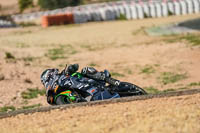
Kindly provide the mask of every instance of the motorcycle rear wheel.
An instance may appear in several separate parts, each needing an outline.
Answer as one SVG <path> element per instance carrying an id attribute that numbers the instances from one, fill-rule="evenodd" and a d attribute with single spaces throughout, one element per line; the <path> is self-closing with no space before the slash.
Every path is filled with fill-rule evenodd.
<path id="1" fill-rule="evenodd" d="M 147 92 L 145 90 L 138 86 L 134 84 L 126 82 L 121 82 L 118 88 L 120 90 L 118 91 L 117 91 L 121 97 L 131 96 L 142 95 L 147 95 Z"/>

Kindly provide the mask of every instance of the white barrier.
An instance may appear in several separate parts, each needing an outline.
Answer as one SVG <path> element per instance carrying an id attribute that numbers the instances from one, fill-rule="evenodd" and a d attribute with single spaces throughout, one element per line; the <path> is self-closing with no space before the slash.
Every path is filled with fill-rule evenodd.
<path id="1" fill-rule="evenodd" d="M 150 10 L 150 16 L 153 18 L 157 17 L 156 16 L 156 12 L 155 5 L 154 4 L 150 4 L 149 6 Z"/>
<path id="2" fill-rule="evenodd" d="M 74 17 L 74 23 L 76 24 L 80 23 L 80 19 L 79 12 L 78 11 L 74 11 L 73 13 Z"/>
<path id="3" fill-rule="evenodd" d="M 126 19 L 130 20 L 131 19 L 130 6 L 129 7 L 126 3 L 124 6 L 124 7 Z"/>
<path id="4" fill-rule="evenodd" d="M 187 14 L 187 9 L 186 2 L 184 1 L 180 1 L 181 11 L 182 16 L 183 15 Z"/>
<path id="5" fill-rule="evenodd" d="M 156 3 L 155 5 L 156 13 L 156 17 L 162 17 L 162 11 L 160 3 Z"/>
<path id="6" fill-rule="evenodd" d="M 105 19 L 105 13 L 103 9 L 99 8 L 100 9 L 94 9 L 91 14 L 92 18 L 92 21 L 101 21 L 102 19 L 102 15 L 103 13 Z"/>
<path id="7" fill-rule="evenodd" d="M 87 13 L 85 11 L 81 11 L 81 19 L 82 17 L 81 21 L 82 19 L 81 23 L 85 23 L 89 21 L 88 20 Z"/>
<path id="8" fill-rule="evenodd" d="M 115 15 L 113 9 L 110 7 L 106 7 L 104 11 L 105 11 L 105 18 L 106 16 L 105 20 L 109 21 L 110 20 L 114 20 L 115 19 Z"/>
<path id="9" fill-rule="evenodd" d="M 4 28 L 13 27 L 17 27 L 17 25 L 16 25 L 10 21 L 5 20 L 1 20 L 0 18 L 0 28 Z"/>
<path id="10" fill-rule="evenodd" d="M 75 11 L 74 14 L 74 21 L 76 24 L 83 23 L 87 22 L 87 17 L 85 12 L 81 11 Z"/>
<path id="11" fill-rule="evenodd" d="M 174 7 L 173 3 L 169 2 L 167 3 L 168 7 L 168 12 L 171 14 L 175 14 L 174 11 L 175 13 L 174 8 Z"/>
<path id="12" fill-rule="evenodd" d="M 141 5 L 137 4 L 136 5 L 137 12 L 138 16 L 137 14 L 138 18 L 139 19 L 143 19 L 144 17 L 144 13 Z"/>
<path id="13" fill-rule="evenodd" d="M 42 12 L 32 13 L 20 15 L 13 15 L 12 18 L 17 22 L 33 20 L 42 16 L 54 15 L 62 13 L 71 12 L 73 13 L 74 17 L 74 22 L 77 23 L 84 23 L 90 21 L 104 21 L 115 20 L 121 16 L 119 15 L 124 15 L 128 20 L 131 19 L 142 19 L 146 17 L 152 17 L 152 18 L 165 16 L 172 15 L 182 15 L 194 13 L 199 13 L 200 11 L 200 0 L 178 0 L 173 2 L 171 1 L 163 4 L 162 0 L 150 3 L 147 1 L 141 5 L 142 4 L 137 4 L 138 0 L 136 3 L 130 2 L 118 1 L 120 2 L 104 3 L 100 4 L 86 5 L 74 7 L 69 7 L 61 9 L 57 9 L 55 10 Z"/>
<path id="14" fill-rule="evenodd" d="M 148 4 L 144 4 L 143 7 L 143 9 L 145 17 L 150 17 L 150 10 Z"/>
<path id="15" fill-rule="evenodd" d="M 200 7 L 200 2 L 199 4 L 200 1 L 195 0 L 191 1 L 193 2 L 194 8 L 194 13 L 199 13 Z"/>
<path id="16" fill-rule="evenodd" d="M 137 10 L 135 5 L 133 4 L 132 3 L 130 7 L 131 17 L 133 19 L 137 19 Z"/>
<path id="17" fill-rule="evenodd" d="M 162 3 L 161 5 L 162 11 L 162 16 L 166 17 L 167 15 L 168 17 L 168 11 L 167 4 L 166 3 Z"/>
<path id="18" fill-rule="evenodd" d="M 94 13 L 94 15 L 93 15 L 94 17 L 92 17 L 94 21 L 100 21 L 100 20 L 105 21 L 106 20 L 106 15 L 105 14 L 104 8 L 100 8 L 95 10 L 96 13 Z M 96 18 L 93 18 L 96 17 Z M 96 15 L 95 15 L 96 14 Z M 95 15 L 95 16 L 94 16 Z M 94 19 L 95 19 L 95 20 Z"/>
<path id="19" fill-rule="evenodd" d="M 193 5 L 191 0 L 186 0 L 187 9 L 187 13 L 190 14 L 194 13 L 193 12 Z"/>
<path id="20" fill-rule="evenodd" d="M 86 10 L 85 13 L 86 13 L 86 17 L 87 21 L 91 21 L 92 19 L 91 12 L 88 10 Z"/>
<path id="21" fill-rule="evenodd" d="M 115 14 L 115 18 L 119 18 L 120 17 L 120 13 L 119 9 L 116 5 L 112 7 L 114 8 L 113 9 Z"/>
<path id="22" fill-rule="evenodd" d="M 120 15 L 123 14 L 121 15 L 125 15 L 125 13 L 124 6 L 120 5 L 118 6 Z"/>
<path id="23" fill-rule="evenodd" d="M 180 15 L 181 13 L 180 3 L 178 2 L 174 2 L 174 11 L 175 15 Z"/>

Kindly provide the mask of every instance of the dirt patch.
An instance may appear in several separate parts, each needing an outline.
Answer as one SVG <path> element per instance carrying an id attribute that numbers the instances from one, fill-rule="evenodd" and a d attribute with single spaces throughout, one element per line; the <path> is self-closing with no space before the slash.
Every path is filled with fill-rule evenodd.
<path id="1" fill-rule="evenodd" d="M 51 68 L 64 68 L 65 64 L 75 63 L 79 63 L 81 68 L 88 66 L 93 66 L 99 70 L 108 69 L 113 75 L 117 79 L 134 83 L 144 88 L 151 89 L 153 88 L 159 91 L 167 90 L 186 89 L 195 88 L 199 86 L 200 79 L 199 66 L 200 61 L 199 46 L 194 46 L 186 41 L 179 41 L 167 42 L 165 37 L 156 37 L 148 36 L 144 30 L 147 27 L 158 25 L 178 22 L 199 17 L 199 15 L 189 15 L 185 16 L 174 16 L 166 18 L 125 21 L 106 22 L 98 23 L 91 23 L 79 25 L 69 25 L 52 27 L 44 29 L 37 26 L 25 28 L 5 29 L 0 29 L 0 41 L 1 45 L 0 50 L 0 71 L 4 76 L 4 80 L 0 80 L 0 107 L 9 106 L 15 106 L 16 109 L 25 106 L 29 106 L 37 104 L 47 105 L 45 96 L 38 95 L 38 98 L 28 99 L 24 99 L 21 94 L 29 89 L 44 89 L 40 82 L 40 75 L 44 69 Z M 6 53 L 10 53 L 15 58 L 7 58 Z M 63 51 L 52 55 L 52 51 L 59 51 Z"/>
<path id="2" fill-rule="evenodd" d="M 158 131 L 163 133 L 174 132 L 181 132 L 185 133 L 189 132 L 198 133 L 200 130 L 200 125 L 199 127 L 200 119 L 199 113 L 200 107 L 200 94 L 196 94 L 194 95 L 183 96 L 168 98 L 159 98 L 147 100 L 113 104 L 92 106 L 86 107 L 78 107 L 70 109 L 64 110 L 56 110 L 46 113 L 35 113 L 31 115 L 19 115 L 15 117 L 7 118 L 0 120 L 1 123 L 0 128 L 2 133 L 8 133 L 6 132 L 15 133 L 33 132 L 35 133 L 46 132 L 50 133 L 57 132 L 86 132 L 91 133 L 95 132 L 100 133 L 113 133 L 117 132 L 121 133 L 128 132 L 145 132 L 143 133 L 157 132 Z"/>

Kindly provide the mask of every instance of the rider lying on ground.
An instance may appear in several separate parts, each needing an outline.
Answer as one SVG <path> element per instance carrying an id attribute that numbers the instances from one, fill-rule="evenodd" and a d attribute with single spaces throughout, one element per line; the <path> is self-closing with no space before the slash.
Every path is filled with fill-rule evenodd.
<path id="1" fill-rule="evenodd" d="M 70 82 L 70 78 L 69 77 L 74 75 L 78 70 L 79 69 L 79 65 L 77 64 L 72 64 L 67 67 L 60 73 L 59 74 L 59 70 L 54 68 L 55 69 L 48 69 L 44 71 L 41 75 L 41 81 L 44 86 L 46 90 L 47 102 L 50 104 L 55 104 L 53 98 L 54 100 L 54 97 L 58 92 L 63 90 L 61 89 L 70 88 L 74 85 Z M 116 86 L 120 85 L 120 81 L 111 78 L 111 77 L 110 73 L 106 70 L 103 72 L 98 72 L 95 68 L 91 67 L 86 67 L 81 70 L 81 75 L 82 75 L 91 79 L 102 81 L 104 81 L 109 84 Z M 83 87 L 85 86 L 81 86 L 79 87 Z"/>

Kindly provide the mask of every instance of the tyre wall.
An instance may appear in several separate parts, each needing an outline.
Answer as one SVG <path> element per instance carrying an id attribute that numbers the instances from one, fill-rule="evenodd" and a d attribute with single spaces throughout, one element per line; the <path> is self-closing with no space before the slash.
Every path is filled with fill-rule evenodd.
<path id="1" fill-rule="evenodd" d="M 17 27 L 17 25 L 12 22 L 8 20 L 0 19 L 0 28 L 4 28 Z"/>
<path id="2" fill-rule="evenodd" d="M 182 15 L 195 13 L 199 13 L 200 11 L 200 0 L 136 0 L 132 1 L 122 1 L 105 3 L 85 5 L 81 6 L 73 7 L 69 7 L 61 9 L 58 9 L 50 11 L 32 13 L 20 15 L 13 15 L 12 17 L 16 22 L 25 21 L 29 21 L 38 18 L 42 17 L 42 25 L 43 27 L 47 27 L 51 25 L 67 24 L 74 23 L 76 24 L 89 22 L 94 21 L 110 21 L 122 19 L 128 19 L 126 20 L 137 19 L 142 19 L 151 17 L 152 18 L 162 17 L 166 17 L 170 15 Z"/>

